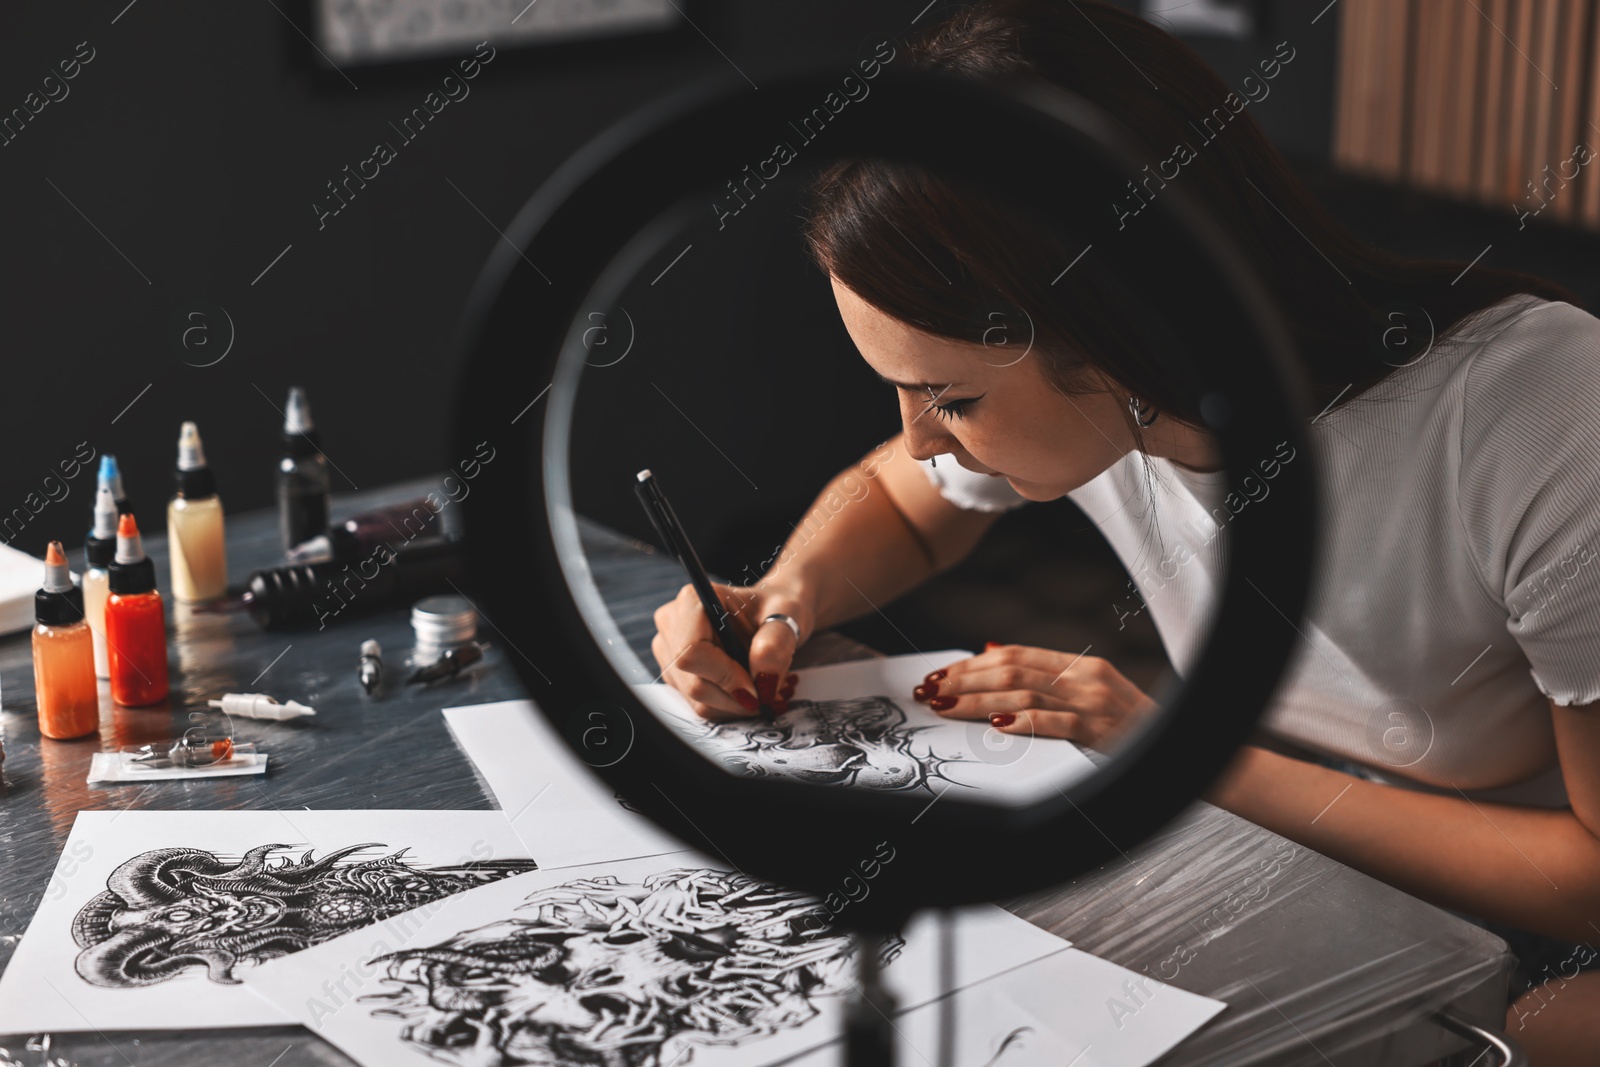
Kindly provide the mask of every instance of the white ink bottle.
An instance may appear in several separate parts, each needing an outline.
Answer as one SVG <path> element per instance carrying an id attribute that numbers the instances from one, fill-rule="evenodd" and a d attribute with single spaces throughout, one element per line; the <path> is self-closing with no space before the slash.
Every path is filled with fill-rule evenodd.
<path id="1" fill-rule="evenodd" d="M 108 650 L 105 639 L 105 607 L 109 592 L 109 567 L 114 558 L 119 515 L 112 487 L 102 483 L 97 489 L 93 525 L 85 541 L 86 568 L 82 580 L 86 619 L 91 629 L 96 677 L 110 679 Z"/>
<path id="2" fill-rule="evenodd" d="M 202 443 L 195 422 L 185 421 L 180 432 L 176 473 L 177 492 L 168 507 L 168 540 L 173 594 L 180 602 L 201 603 L 218 599 L 224 595 L 227 583 L 223 509 L 215 490 L 214 478 L 205 460 Z"/>

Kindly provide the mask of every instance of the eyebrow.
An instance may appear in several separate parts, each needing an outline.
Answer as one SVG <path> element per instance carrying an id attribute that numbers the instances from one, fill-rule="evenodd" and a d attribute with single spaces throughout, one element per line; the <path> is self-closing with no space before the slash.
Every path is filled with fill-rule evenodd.
<path id="1" fill-rule="evenodd" d="M 958 382 L 954 383 L 912 383 L 900 382 L 889 378 L 878 372 L 874 371 L 875 375 L 883 382 L 901 388 L 914 391 L 928 391 L 937 393 L 948 390 L 962 384 Z"/>

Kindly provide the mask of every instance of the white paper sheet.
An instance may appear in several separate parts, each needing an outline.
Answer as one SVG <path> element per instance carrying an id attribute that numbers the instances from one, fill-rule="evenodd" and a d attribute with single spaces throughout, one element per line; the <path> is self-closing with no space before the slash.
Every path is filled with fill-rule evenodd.
<path id="1" fill-rule="evenodd" d="M 0 1034 L 93 1030 L 209 1028 L 289 1023 L 284 1014 L 237 981 L 262 960 L 367 924 L 386 925 L 397 914 L 485 880 L 528 870 L 528 855 L 500 811 L 323 811 L 287 809 L 267 811 L 95 811 L 79 813 L 43 899 L 0 982 Z M 266 871 L 244 880 L 235 869 L 250 849 L 279 846 L 259 856 Z M 339 858 L 337 852 L 363 844 L 369 846 Z"/>
<path id="2" fill-rule="evenodd" d="M 1225 1003 L 1191 993 L 1071 948 L 970 986 L 950 998 L 906 1012 L 894 1021 L 900 1049 L 897 1062 L 905 1067 L 939 1063 L 942 1044 L 940 1012 L 948 1005 L 954 1011 L 951 1064 L 955 1067 L 1144 1067 L 1172 1049 L 1227 1007 Z M 836 1042 L 793 1061 L 785 1067 L 846 1067 L 842 1043 Z"/>
<path id="3" fill-rule="evenodd" d="M 34 622 L 34 600 L 36 591 L 41 585 L 45 570 L 44 561 L 29 555 L 5 543 L 0 543 L 0 635 L 32 629 Z M 73 572 L 74 581 L 79 576 Z"/>
<path id="4" fill-rule="evenodd" d="M 639 1067 L 744 1067 L 787 1059 L 836 1038 L 857 973 L 850 938 L 828 927 L 816 899 L 761 884 L 693 851 L 673 855 L 530 873 L 451 897 L 425 916 L 347 935 L 254 969 L 245 978 L 253 989 L 365 1065 L 399 1065 L 622 1062 L 621 1046 Z M 906 1008 L 1066 948 L 1068 943 L 991 905 L 960 910 L 951 926 L 955 981 L 941 987 L 937 921 L 926 917 L 914 920 L 902 941 L 882 949 L 884 980 Z"/>
<path id="5" fill-rule="evenodd" d="M 789 711 L 770 724 L 752 719 L 713 724 L 697 717 L 677 691 L 663 684 L 633 686 L 643 702 L 682 725 L 684 736 L 735 773 L 792 778 L 819 783 L 924 793 L 931 798 L 949 787 L 966 794 L 981 791 L 985 800 L 1003 804 L 1026 804 L 1056 793 L 1091 772 L 1095 765 L 1070 741 L 1004 733 L 981 721 L 951 720 L 914 701 L 911 694 L 927 673 L 973 654 L 958 649 L 847 662 L 802 670 Z"/>
<path id="6" fill-rule="evenodd" d="M 686 844 L 665 833 L 644 817 L 626 809 L 607 786 L 576 755 L 530 700 L 516 700 L 442 710 L 449 729 L 543 869 L 661 854 L 683 850 Z"/>

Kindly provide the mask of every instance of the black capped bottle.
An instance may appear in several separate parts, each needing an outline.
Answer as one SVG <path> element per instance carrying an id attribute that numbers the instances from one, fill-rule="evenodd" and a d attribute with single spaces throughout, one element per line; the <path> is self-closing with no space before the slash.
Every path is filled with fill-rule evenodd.
<path id="1" fill-rule="evenodd" d="M 321 452 L 308 401 L 302 388 L 297 386 L 289 390 L 282 435 L 284 450 L 278 469 L 278 495 L 280 534 L 285 552 L 325 532 L 328 526 L 330 483 L 328 464 Z"/>

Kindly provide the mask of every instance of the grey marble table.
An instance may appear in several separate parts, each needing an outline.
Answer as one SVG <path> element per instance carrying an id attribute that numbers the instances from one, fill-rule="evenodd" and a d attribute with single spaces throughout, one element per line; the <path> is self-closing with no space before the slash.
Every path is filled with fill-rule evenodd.
<path id="1" fill-rule="evenodd" d="M 358 645 L 369 636 L 383 644 L 392 677 L 413 641 L 404 607 L 336 622 L 323 631 L 266 633 L 242 615 L 172 614 L 172 699 L 156 709 L 120 709 L 103 700 L 100 735 L 68 743 L 41 739 L 36 725 L 28 634 L 0 638 L 0 701 L 6 758 L 0 769 L 0 965 L 8 962 L 51 876 L 77 811 L 98 809 L 393 808 L 487 809 L 495 806 L 446 730 L 439 708 L 522 696 L 509 658 L 520 654 L 493 633 L 486 661 L 451 683 L 428 690 L 390 684 L 377 700 L 365 697 L 356 680 Z M 1503 941 L 1468 923 L 1217 808 L 1198 803 L 1137 852 L 1063 886 L 1003 904 L 1015 913 L 1112 962 L 1228 1004 L 1228 1009 L 1159 1062 L 1165 1067 L 1424 1064 L 1467 1047 L 1428 1018 L 1441 1006 L 1479 1025 L 1501 1027 L 1511 958 Z M 225 691 L 264 691 L 316 706 L 317 719 L 290 724 L 251 723 L 251 733 L 273 759 L 266 776 L 102 786 L 85 785 L 90 755 L 97 750 L 172 738 L 186 725 L 185 714 Z M 351 1063 L 340 1052 L 300 1027 L 203 1032 L 100 1032 L 0 1037 L 0 1064 L 231 1064 L 244 1067 Z M 672 563 L 638 543 L 591 525 L 583 533 L 596 580 L 630 644 L 648 663 L 653 611 L 683 580 Z M 229 516 L 230 574 L 234 580 L 280 559 L 272 513 Z M 335 516 L 424 492 L 436 483 L 423 481 L 336 499 Z M 874 654 L 838 635 L 823 635 L 809 645 L 801 662 L 816 663 Z M 147 539 L 164 593 L 168 574 L 163 541 Z M 1063 1006 L 1063 1011 L 1108 1011 L 1097 1004 Z"/>

